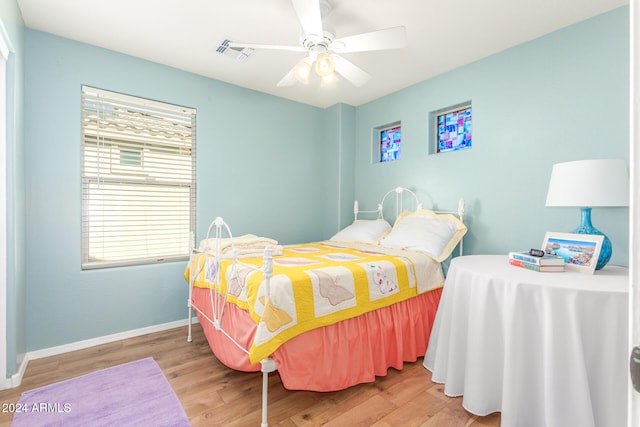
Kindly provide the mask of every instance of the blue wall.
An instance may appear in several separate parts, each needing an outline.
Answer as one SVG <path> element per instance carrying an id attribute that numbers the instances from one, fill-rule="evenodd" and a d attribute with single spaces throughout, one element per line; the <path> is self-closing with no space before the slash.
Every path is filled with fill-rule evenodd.
<path id="1" fill-rule="evenodd" d="M 464 242 L 469 253 L 500 253 L 540 245 L 545 231 L 565 231 L 576 227 L 579 215 L 576 209 L 544 208 L 544 199 L 552 163 L 583 158 L 610 157 L 628 159 L 628 8 L 622 8 L 453 71 L 359 107 L 340 105 L 322 110 L 35 31 L 24 30 L 24 152 L 16 198 L 24 198 L 24 225 L 17 224 L 14 231 L 25 243 L 18 251 L 29 262 L 25 272 L 26 308 L 17 294 L 9 303 L 16 320 L 9 339 L 30 351 L 172 321 L 186 317 L 187 288 L 182 278 L 184 263 L 80 271 L 80 88 L 82 84 L 197 108 L 198 237 L 203 237 L 211 219 L 219 215 L 228 220 L 235 234 L 252 232 L 290 243 L 324 239 L 351 220 L 354 196 L 366 207 L 375 206 L 386 190 L 401 184 L 414 188 L 426 204 L 447 209 L 455 207 L 459 196 L 466 198 L 470 230 Z M 471 99 L 474 105 L 474 147 L 469 150 L 432 156 L 427 155 L 428 112 Z M 614 245 L 613 263 L 628 264 L 628 209 L 595 209 L 593 223 L 608 234 Z M 403 128 L 402 161 L 371 165 L 372 128 L 401 119 Z"/>
<path id="2" fill-rule="evenodd" d="M 467 253 L 506 253 L 540 246 L 546 231 L 568 232 L 579 225 L 579 208 L 545 208 L 545 201 L 549 178 L 553 163 L 582 159 L 611 158 L 629 159 L 629 39 L 628 8 L 623 7 L 492 56 L 359 107 L 356 113 L 356 131 L 355 194 L 361 200 L 373 203 L 380 199 L 385 189 L 400 185 L 413 187 L 427 206 L 434 204 L 441 209 L 455 209 L 458 197 L 464 197 L 467 203 L 469 231 L 464 240 Z M 428 156 L 428 118 L 430 112 L 469 100 L 473 103 L 473 148 Z M 593 225 L 608 235 L 613 245 L 612 264 L 628 265 L 629 225 L 627 208 L 593 208 Z M 371 164 L 372 128 L 397 120 L 402 120 L 402 159 L 396 162 Z"/>
<path id="3" fill-rule="evenodd" d="M 29 265 L 27 272 L 27 349 L 34 350 L 186 318 L 187 287 L 183 278 L 184 262 L 86 271 L 81 271 L 81 197 L 80 92 L 82 84 L 190 107 L 197 108 L 197 238 L 203 237 L 211 221 L 217 216 L 225 217 L 236 235 L 250 232 L 275 238 L 284 243 L 319 240 L 325 215 L 323 200 L 331 189 L 318 186 L 326 172 L 318 157 L 329 155 L 324 144 L 323 110 L 187 73 L 171 68 L 32 30 L 26 30 L 26 79 L 25 102 L 27 121 L 25 129 L 27 143 L 25 172 L 27 193 L 26 236 Z M 318 230 L 308 224 L 319 224 Z"/>
<path id="4" fill-rule="evenodd" d="M 324 155 L 317 160 L 323 165 L 324 176 L 322 181 L 317 183 L 326 193 L 329 197 L 325 200 L 324 209 L 325 226 L 322 230 L 323 238 L 329 238 L 339 230 L 353 221 L 353 208 L 343 210 L 342 206 L 352 206 L 354 198 L 353 185 L 354 180 L 355 138 L 355 108 L 344 104 L 338 104 L 324 110 L 324 119 L 325 127 L 323 143 L 325 147 Z"/>

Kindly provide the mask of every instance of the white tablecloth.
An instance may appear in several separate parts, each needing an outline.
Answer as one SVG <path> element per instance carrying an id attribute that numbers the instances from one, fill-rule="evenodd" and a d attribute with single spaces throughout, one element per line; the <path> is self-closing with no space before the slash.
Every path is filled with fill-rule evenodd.
<path id="1" fill-rule="evenodd" d="M 626 427 L 626 412 L 628 365 L 628 272 L 627 268 L 608 266 L 592 275 L 570 271 L 559 273 L 540 273 L 509 265 L 507 256 L 479 255 L 454 258 L 451 263 L 423 365 L 432 372 L 432 381 L 445 384 L 445 395 L 463 397 L 463 407 L 478 416 L 501 411 L 502 426 L 579 427 Z"/>

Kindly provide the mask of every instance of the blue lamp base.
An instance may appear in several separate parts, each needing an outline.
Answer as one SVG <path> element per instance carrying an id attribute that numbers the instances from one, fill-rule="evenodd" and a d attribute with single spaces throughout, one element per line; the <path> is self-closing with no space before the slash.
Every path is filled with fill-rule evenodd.
<path id="1" fill-rule="evenodd" d="M 600 253 L 596 267 L 596 271 L 602 269 L 610 260 L 612 253 L 612 249 L 611 242 L 605 234 L 593 227 L 591 220 L 591 208 L 581 208 L 581 222 L 579 227 L 571 232 L 581 234 L 603 235 L 604 237 Z"/>

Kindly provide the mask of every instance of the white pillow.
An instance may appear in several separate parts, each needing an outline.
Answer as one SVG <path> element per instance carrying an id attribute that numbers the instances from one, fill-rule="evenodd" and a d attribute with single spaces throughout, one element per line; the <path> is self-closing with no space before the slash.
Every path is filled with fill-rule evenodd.
<path id="1" fill-rule="evenodd" d="M 381 218 L 377 220 L 356 220 L 350 225 L 340 231 L 329 239 L 335 241 L 354 241 L 368 243 L 377 243 L 391 227 L 389 223 Z"/>
<path id="2" fill-rule="evenodd" d="M 455 216 L 448 214 L 440 214 L 427 210 L 419 210 L 412 213 L 403 213 L 396 221 L 393 228 L 380 242 L 380 246 L 395 247 L 421 251 L 426 253 L 437 261 L 442 262 L 448 257 L 467 231 L 467 227 Z"/>

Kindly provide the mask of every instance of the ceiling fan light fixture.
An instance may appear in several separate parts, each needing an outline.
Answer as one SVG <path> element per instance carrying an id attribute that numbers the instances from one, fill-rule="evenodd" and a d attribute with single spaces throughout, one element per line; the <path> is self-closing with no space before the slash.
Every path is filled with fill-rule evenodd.
<path id="1" fill-rule="evenodd" d="M 324 53 L 321 53 L 317 55 L 315 66 L 315 70 L 317 74 L 321 77 L 332 75 L 333 71 L 334 71 L 335 65 L 332 58 L 328 54 Z"/>
<path id="2" fill-rule="evenodd" d="M 321 86 L 324 86 L 329 85 L 335 82 L 337 82 L 338 79 L 335 72 L 334 74 L 332 71 L 332 73 L 325 76 L 321 77 Z"/>
<path id="3" fill-rule="evenodd" d="M 311 66 L 307 60 L 307 58 L 302 60 L 295 66 L 293 74 L 295 79 L 299 82 L 305 84 L 309 84 L 309 77 L 311 69 Z"/>

